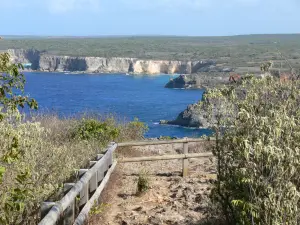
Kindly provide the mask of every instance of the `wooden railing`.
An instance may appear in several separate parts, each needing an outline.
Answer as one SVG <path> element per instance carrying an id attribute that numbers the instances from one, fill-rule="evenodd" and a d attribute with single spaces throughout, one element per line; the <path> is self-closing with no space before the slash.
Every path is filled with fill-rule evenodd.
<path id="1" fill-rule="evenodd" d="M 179 139 L 177 140 L 155 141 L 131 142 L 115 144 L 117 143 L 110 143 L 104 155 L 98 155 L 96 160 L 90 162 L 90 169 L 83 169 L 79 170 L 80 180 L 76 183 L 70 183 L 64 184 L 64 196 L 59 202 L 43 202 L 41 208 L 41 217 L 42 219 L 38 225 L 52 225 L 56 224 L 71 225 L 71 224 L 80 225 L 84 224 L 88 216 L 90 209 L 96 204 L 98 204 L 98 200 L 113 171 L 117 164 L 117 160 L 113 160 L 113 154 L 117 147 L 158 145 L 165 144 L 183 143 L 183 154 L 158 156 L 127 158 L 118 161 L 123 163 L 128 162 L 150 161 L 159 160 L 164 160 L 183 159 L 183 177 L 188 175 L 188 158 L 211 157 L 212 153 L 188 153 L 188 143 L 193 142 L 204 142 L 207 140 L 199 139 Z M 76 210 L 78 206 L 79 210 Z M 76 211 L 80 211 L 77 214 Z"/>
<path id="2" fill-rule="evenodd" d="M 152 145 L 171 144 L 182 143 L 183 145 L 183 154 L 157 156 L 141 157 L 127 158 L 119 160 L 119 162 L 125 163 L 126 162 L 137 162 L 148 161 L 167 160 L 182 159 L 182 176 L 185 177 L 188 175 L 188 166 L 189 162 L 188 159 L 190 158 L 194 158 L 209 157 L 213 156 L 211 152 L 201 153 L 189 153 L 188 146 L 189 143 L 198 142 L 196 143 L 203 142 L 207 142 L 207 140 L 201 139 L 188 139 L 187 138 L 183 139 L 158 141 L 149 141 L 135 142 L 119 143 L 118 145 L 119 147 L 134 146 L 147 146 Z M 215 139 L 211 139 L 209 140 L 213 140 Z"/>

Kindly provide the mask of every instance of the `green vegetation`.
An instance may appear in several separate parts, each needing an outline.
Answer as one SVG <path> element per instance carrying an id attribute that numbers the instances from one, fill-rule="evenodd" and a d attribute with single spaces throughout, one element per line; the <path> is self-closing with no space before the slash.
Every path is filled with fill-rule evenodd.
<path id="1" fill-rule="evenodd" d="M 300 110 L 300 80 L 290 80 L 280 81 L 276 78 L 268 77 L 263 79 L 250 78 L 243 81 L 241 85 L 235 86 L 228 86 L 221 89 L 214 89 L 209 91 L 205 98 L 210 101 L 210 114 L 214 114 L 216 118 L 216 124 L 214 128 L 216 132 L 216 146 L 213 152 L 217 159 L 217 178 L 210 198 L 223 214 L 228 224 L 239 224 L 248 225 L 256 224 L 267 225 L 272 224 L 276 225 L 283 224 L 299 224 L 300 218 L 299 208 L 300 204 Z"/>
<path id="2" fill-rule="evenodd" d="M 5 38 L 0 41 L 0 50 L 6 50 L 10 48 L 20 48 L 29 49 L 33 48 L 42 51 L 46 51 L 51 54 L 59 55 L 82 56 L 117 57 L 133 57 L 145 59 L 191 60 L 212 59 L 217 59 L 219 63 L 224 63 L 234 67 L 248 67 L 259 66 L 261 61 L 272 60 L 276 61 L 281 59 L 278 53 L 277 48 L 289 59 L 294 66 L 297 66 L 297 61 L 300 57 L 300 34 L 275 34 L 273 35 L 250 35 L 226 37 L 177 37 L 173 36 L 127 37 L 105 37 L 99 38 L 95 37 L 87 38 L 71 38 L 73 37 L 59 38 L 23 37 Z"/>
<path id="3" fill-rule="evenodd" d="M 150 187 L 150 183 L 148 171 L 144 170 L 143 170 L 141 171 L 140 171 L 137 182 L 137 194 L 139 195 L 144 193 L 148 191 Z"/>
<path id="4" fill-rule="evenodd" d="M 109 207 L 109 204 L 104 203 L 100 203 L 100 205 L 97 205 L 97 203 L 95 200 L 94 205 L 91 209 L 89 213 L 89 216 L 96 215 L 97 215 L 101 213 L 108 207 Z"/>
<path id="5" fill-rule="evenodd" d="M 107 121 L 103 122 L 100 121 L 95 119 L 87 119 L 83 118 L 79 123 L 75 129 L 74 131 L 73 138 L 77 138 L 81 140 L 96 140 L 98 139 L 105 140 L 109 141 L 111 138 L 114 139 L 118 137 L 120 131 L 119 130 L 116 126 L 110 126 L 115 122 L 112 120 L 110 125 Z"/>
<path id="6" fill-rule="evenodd" d="M 98 154 L 106 147 L 109 141 L 120 141 L 124 140 L 141 139 L 147 128 L 140 122 L 136 120 L 128 123 L 122 123 L 118 122 L 112 117 L 103 118 L 95 116 L 82 115 L 82 118 L 74 118 L 62 119 L 54 115 L 36 115 L 29 118 L 19 112 L 18 109 L 26 104 L 33 108 L 37 108 L 36 101 L 25 96 L 16 95 L 16 89 L 23 89 L 25 81 L 23 75 L 18 72 L 20 65 L 12 65 L 8 63 L 9 56 L 5 54 L 0 56 L 0 65 L 1 77 L 0 90 L 2 94 L 0 98 L 1 109 L 0 134 L 0 224 L 8 225 L 29 224 L 35 224 L 39 218 L 39 213 L 40 203 L 46 200 L 56 201 L 59 197 L 58 193 L 62 193 L 62 184 L 71 178 L 75 177 L 78 169 L 83 168 Z"/>
<path id="7" fill-rule="evenodd" d="M 0 121 L 4 119 L 8 115 L 9 112 L 14 113 L 18 112 L 18 107 L 24 108 L 25 105 L 27 105 L 31 108 L 37 109 L 37 104 L 34 99 L 30 99 L 26 96 L 17 95 L 15 91 L 23 93 L 24 89 L 25 81 L 23 74 L 19 74 L 19 69 L 23 69 L 22 64 L 9 64 L 9 54 L 5 53 L 0 55 L 0 113 Z"/>

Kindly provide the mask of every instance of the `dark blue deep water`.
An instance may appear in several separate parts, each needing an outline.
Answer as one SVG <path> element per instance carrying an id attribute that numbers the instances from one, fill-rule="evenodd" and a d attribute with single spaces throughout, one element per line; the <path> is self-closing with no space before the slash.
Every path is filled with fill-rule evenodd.
<path id="1" fill-rule="evenodd" d="M 117 74 L 98 74 L 100 75 L 78 74 L 50 73 L 25 73 L 27 81 L 25 91 L 27 93 L 38 101 L 40 110 L 53 111 L 58 114 L 66 116 L 86 112 L 95 112 L 103 114 L 113 113 L 119 117 L 131 120 L 136 117 L 141 121 L 147 123 L 149 127 L 149 131 L 146 136 L 149 137 L 170 136 L 183 137 L 198 137 L 209 132 L 203 129 L 190 129 L 177 126 L 159 125 L 159 120 L 168 120 L 175 119 L 179 113 L 185 109 L 189 103 L 193 103 L 201 99 L 203 91 L 199 90 L 192 90 L 170 89 L 164 88 L 170 77 L 166 75 L 160 76 L 128 76 Z"/>

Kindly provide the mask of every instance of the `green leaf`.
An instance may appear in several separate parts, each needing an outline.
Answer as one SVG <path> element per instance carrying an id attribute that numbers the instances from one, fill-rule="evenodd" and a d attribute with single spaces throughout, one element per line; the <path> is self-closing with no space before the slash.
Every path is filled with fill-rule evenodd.
<path id="1" fill-rule="evenodd" d="M 4 182 L 3 181 L 3 177 L 5 172 L 6 172 L 6 168 L 2 166 L 0 166 L 0 183 Z"/>

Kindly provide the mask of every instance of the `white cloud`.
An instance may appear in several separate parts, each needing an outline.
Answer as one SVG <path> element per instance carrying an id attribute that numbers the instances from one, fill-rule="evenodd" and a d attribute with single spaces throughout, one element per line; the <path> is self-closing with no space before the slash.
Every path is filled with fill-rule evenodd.
<path id="1" fill-rule="evenodd" d="M 0 8 L 5 8 L 9 9 L 14 8 L 38 7 L 39 8 L 45 9 L 52 13 L 64 13 L 72 11 L 95 11 L 99 10 L 100 6 L 100 1 L 102 0 L 25 0 L 0 0 Z"/>
<path id="2" fill-rule="evenodd" d="M 197 9 L 203 8 L 209 5 L 210 0 L 120 0 L 123 5 L 126 5 L 133 9 L 140 9 L 151 10 L 155 9 L 163 11 L 168 10 L 172 10 L 192 8 L 199 8 Z"/>
<path id="3" fill-rule="evenodd" d="M 254 7 L 256 6 L 269 4 L 279 9 L 283 6 L 294 5 L 296 4 L 294 3 L 300 0 L 284 0 L 286 1 L 278 0 L 119 0 L 123 5 L 129 7 L 133 9 L 138 9 L 151 10 L 156 9 L 161 11 L 176 10 L 182 10 L 186 9 L 193 10 L 204 10 L 209 8 L 212 9 L 223 9 L 237 7 Z M 117 1 L 115 0 L 109 0 L 112 1 Z"/>
<path id="4" fill-rule="evenodd" d="M 95 11 L 99 10 L 100 6 L 100 0 L 49 0 L 47 3 L 48 9 L 53 13 L 63 13 L 71 11 L 84 10 Z"/>
<path id="5" fill-rule="evenodd" d="M 17 0 L 0 0 L 0 8 L 4 9 L 7 8 L 19 7 L 23 7 L 27 4 L 23 1 Z"/>
<path id="6" fill-rule="evenodd" d="M 105 10 L 116 9 L 125 9 L 152 11 L 179 11 L 179 12 L 191 10 L 192 11 L 199 11 L 209 9 L 213 10 L 220 9 L 246 7 L 264 6 L 268 5 L 272 8 L 279 10 L 283 8 L 298 8 L 300 0 L 284 0 L 286 1 L 278 0 L 0 0 L 0 8 L 2 9 L 15 7 L 22 8 L 38 8 L 45 9 L 52 13 L 63 13 L 77 11 L 94 12 L 99 11 L 101 3 L 101 9 Z"/>

